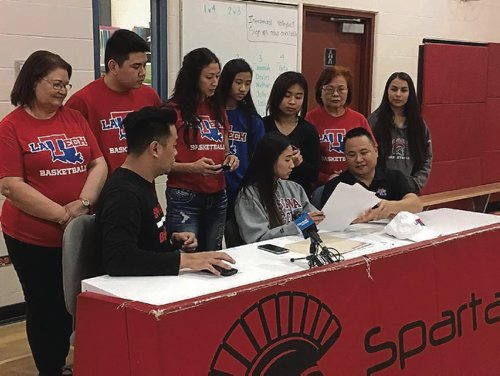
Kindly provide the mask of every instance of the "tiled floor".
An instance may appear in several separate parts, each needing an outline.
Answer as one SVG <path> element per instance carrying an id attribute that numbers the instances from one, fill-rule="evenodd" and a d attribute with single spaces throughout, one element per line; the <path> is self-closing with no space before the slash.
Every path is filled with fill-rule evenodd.
<path id="1" fill-rule="evenodd" d="M 25 321 L 21 322 L 0 326 L 0 375 L 5 376 L 30 376 L 37 375 L 37 371 L 32 358 L 25 332 Z M 73 360 L 73 352 L 71 349 L 67 364 L 72 364 Z"/>

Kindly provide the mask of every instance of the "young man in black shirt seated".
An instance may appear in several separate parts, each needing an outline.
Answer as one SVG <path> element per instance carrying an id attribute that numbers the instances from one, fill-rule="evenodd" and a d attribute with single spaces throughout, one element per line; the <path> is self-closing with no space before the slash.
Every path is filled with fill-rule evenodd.
<path id="1" fill-rule="evenodd" d="M 344 138 L 344 149 L 347 165 L 347 170 L 328 182 L 325 186 L 321 200 L 321 207 L 323 207 L 332 193 L 340 182 L 352 185 L 359 183 L 367 189 L 374 192 L 381 200 L 377 206 L 368 210 L 361 216 L 354 221 L 356 223 L 382 219 L 391 218 L 401 211 L 419 212 L 424 208 L 418 196 L 412 193 L 405 177 L 400 171 L 381 168 L 377 166 L 378 151 L 370 134 L 366 129 L 359 127 L 347 132 Z"/>
<path id="2" fill-rule="evenodd" d="M 101 246 L 104 272 L 112 276 L 134 276 L 177 275 L 182 267 L 197 270 L 208 270 L 217 275 L 221 274 L 213 265 L 228 269 L 232 267 L 223 261 L 236 262 L 224 252 L 217 251 L 193 253 L 183 252 L 179 249 L 188 251 L 196 248 L 197 242 L 193 233 L 186 232 L 167 234 L 165 225 L 166 219 L 156 194 L 154 179 L 170 171 L 175 160 L 177 133 L 175 125 L 177 117 L 173 109 L 165 108 L 147 107 L 127 115 L 123 123 L 127 137 L 128 154 L 125 162 L 107 181 L 101 193 L 96 218 L 96 227 L 97 239 Z"/>

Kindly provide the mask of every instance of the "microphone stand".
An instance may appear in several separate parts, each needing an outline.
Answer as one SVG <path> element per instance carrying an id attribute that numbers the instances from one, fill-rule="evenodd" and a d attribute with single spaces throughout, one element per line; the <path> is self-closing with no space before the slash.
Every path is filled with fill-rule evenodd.
<path id="1" fill-rule="evenodd" d="M 318 258 L 318 244 L 311 237 L 310 240 L 310 253 L 308 261 L 309 268 L 312 268 L 316 266 L 321 266 L 322 264 Z"/>
<path id="2" fill-rule="evenodd" d="M 308 261 L 308 265 L 310 269 L 316 266 L 320 266 L 323 265 L 318 258 L 317 253 L 318 246 L 316 242 L 311 238 L 310 239 L 310 253 L 309 255 L 305 257 L 295 258 L 291 258 L 290 261 L 293 262 L 300 260 L 306 260 Z"/>
<path id="3" fill-rule="evenodd" d="M 318 233 L 315 225 L 307 213 L 305 213 L 307 223 L 307 218 L 311 223 L 305 229 L 300 226 L 304 225 L 304 221 L 300 221 L 296 223 L 300 231 L 304 236 L 305 238 L 310 237 L 310 248 L 309 255 L 305 257 L 295 258 L 291 258 L 290 261 L 294 262 L 298 260 L 307 260 L 310 269 L 316 266 L 321 266 L 332 263 L 341 261 L 343 258 L 341 254 L 336 249 L 325 246 Z M 293 216 L 294 222 L 304 215 L 301 211 L 294 211 Z M 330 249 L 336 252 L 336 254 L 332 253 Z M 318 248 L 320 251 L 318 254 Z"/>
<path id="4" fill-rule="evenodd" d="M 341 261 L 343 257 L 339 254 L 335 255 L 322 243 L 321 239 L 316 239 L 313 235 L 310 238 L 310 253 L 308 256 L 299 258 L 291 258 L 290 261 L 293 262 L 300 260 L 307 260 L 309 268 L 312 268 L 316 266 L 321 266 Z M 318 254 L 318 248 L 322 250 Z"/>

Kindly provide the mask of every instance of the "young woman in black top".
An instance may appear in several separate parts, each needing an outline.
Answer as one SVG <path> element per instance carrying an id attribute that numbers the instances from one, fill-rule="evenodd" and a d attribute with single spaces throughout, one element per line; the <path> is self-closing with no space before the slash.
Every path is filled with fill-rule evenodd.
<path id="1" fill-rule="evenodd" d="M 303 118 L 307 112 L 307 95 L 308 91 L 307 82 L 302 74 L 295 72 L 285 72 L 278 77 L 274 83 L 270 95 L 267 106 L 267 111 L 269 115 L 264 118 L 264 125 L 267 132 L 277 131 L 289 138 L 294 148 L 294 154 L 293 156 L 294 168 L 289 180 L 295 181 L 300 184 L 309 196 L 312 192 L 313 184 L 318 178 L 320 159 L 319 135 L 315 127 Z"/>

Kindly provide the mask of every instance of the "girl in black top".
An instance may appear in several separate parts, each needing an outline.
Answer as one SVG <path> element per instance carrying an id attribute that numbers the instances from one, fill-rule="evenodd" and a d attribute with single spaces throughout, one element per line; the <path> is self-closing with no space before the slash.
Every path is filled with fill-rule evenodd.
<path id="1" fill-rule="evenodd" d="M 320 153 L 319 136 L 316 128 L 303 118 L 307 112 L 307 96 L 308 90 L 307 83 L 303 75 L 297 72 L 285 72 L 278 77 L 274 83 L 270 95 L 267 106 L 267 110 L 268 116 L 264 117 L 264 125 L 267 132 L 277 131 L 285 136 L 287 136 L 291 142 L 294 149 L 294 153 L 293 157 L 294 167 L 293 171 L 289 179 L 300 184 L 309 196 L 312 192 L 313 184 L 318 178 L 320 159 Z"/>

